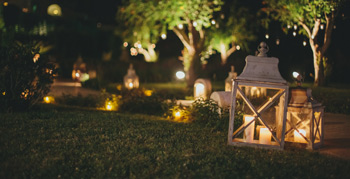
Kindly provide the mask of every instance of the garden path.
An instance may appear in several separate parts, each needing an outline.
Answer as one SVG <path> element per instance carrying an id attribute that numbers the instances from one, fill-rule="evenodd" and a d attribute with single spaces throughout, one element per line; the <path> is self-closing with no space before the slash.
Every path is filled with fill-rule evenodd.
<path id="1" fill-rule="evenodd" d="M 342 158 L 348 160 L 350 160 L 350 115 L 338 114 L 329 113 L 325 113 L 324 120 L 324 143 L 320 150 L 319 148 L 320 153 Z"/>
<path id="2" fill-rule="evenodd" d="M 83 96 L 94 95 L 99 95 L 101 94 L 99 91 L 85 88 L 81 87 L 81 83 L 80 82 L 76 82 L 72 80 L 64 79 L 56 79 L 52 85 L 50 91 L 48 95 L 56 97 L 62 96 L 63 94 L 65 95 L 69 95 L 76 96 L 79 94 Z"/>

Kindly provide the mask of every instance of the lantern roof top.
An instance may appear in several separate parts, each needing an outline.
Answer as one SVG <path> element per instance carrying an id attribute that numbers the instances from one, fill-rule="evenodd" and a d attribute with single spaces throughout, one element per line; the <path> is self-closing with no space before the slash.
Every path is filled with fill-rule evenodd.
<path id="1" fill-rule="evenodd" d="M 262 83 L 278 83 L 282 84 L 287 85 L 287 82 L 281 75 L 278 68 L 279 59 L 274 57 L 267 57 L 266 53 L 267 53 L 269 49 L 266 43 L 262 41 L 258 47 L 259 52 L 258 56 L 252 56 L 250 55 L 246 57 L 246 63 L 245 68 L 244 68 L 242 73 L 237 77 L 237 80 L 242 81 L 250 81 Z"/>

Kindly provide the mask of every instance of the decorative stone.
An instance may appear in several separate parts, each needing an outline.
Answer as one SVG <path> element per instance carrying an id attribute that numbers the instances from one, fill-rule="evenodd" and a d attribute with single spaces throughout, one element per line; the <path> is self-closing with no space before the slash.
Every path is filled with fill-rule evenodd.
<path id="1" fill-rule="evenodd" d="M 211 94 L 210 99 L 211 99 L 217 103 L 220 108 L 228 109 L 230 107 L 231 103 L 231 92 L 223 91 L 216 91 Z"/>
<path id="2" fill-rule="evenodd" d="M 194 98 L 197 99 L 199 98 L 208 99 L 209 95 L 210 95 L 212 90 L 212 86 L 210 80 L 208 79 L 204 79 L 200 78 L 196 80 L 194 84 Z"/>

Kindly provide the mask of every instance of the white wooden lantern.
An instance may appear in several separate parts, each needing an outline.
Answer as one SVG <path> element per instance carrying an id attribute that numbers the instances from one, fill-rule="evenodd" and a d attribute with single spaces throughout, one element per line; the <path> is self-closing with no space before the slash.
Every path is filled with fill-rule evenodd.
<path id="1" fill-rule="evenodd" d="M 323 143 L 324 136 L 323 127 L 324 119 L 323 121 L 324 108 L 322 104 L 313 99 L 311 93 L 311 89 L 298 87 L 290 89 L 291 97 L 288 104 L 287 117 L 285 139 L 288 142 L 299 143 L 302 145 L 298 145 L 309 149 L 313 149 L 320 148 Z"/>
<path id="2" fill-rule="evenodd" d="M 228 75 L 228 76 L 225 80 L 225 91 L 231 91 L 232 89 L 232 83 L 235 78 L 236 80 L 237 74 L 238 73 L 234 72 L 234 66 L 231 66 L 231 70 Z"/>
<path id="3" fill-rule="evenodd" d="M 194 84 L 194 98 L 197 99 L 199 98 L 208 99 L 209 95 L 210 95 L 212 90 L 212 86 L 210 80 L 208 79 L 204 79 L 200 78 L 196 80 Z"/>
<path id="4" fill-rule="evenodd" d="M 285 128 L 287 107 L 287 103 L 289 88 L 286 81 L 282 78 L 278 69 L 278 59 L 273 57 L 267 57 L 266 53 L 268 50 L 267 44 L 263 42 L 258 47 L 259 52 L 260 52 L 258 56 L 247 56 L 244 70 L 233 82 L 231 110 L 229 126 L 228 141 L 228 145 L 243 146 L 250 146 L 277 149 L 283 149 L 284 147 Z M 248 96 L 245 92 L 245 88 L 252 88 L 254 87 L 266 89 L 266 96 Z M 273 106 L 279 106 L 278 109 Z"/>
<path id="5" fill-rule="evenodd" d="M 124 77 L 124 84 L 126 88 L 130 90 L 131 89 L 140 87 L 139 86 L 139 77 L 137 76 L 132 64 L 130 64 L 127 74 Z"/>

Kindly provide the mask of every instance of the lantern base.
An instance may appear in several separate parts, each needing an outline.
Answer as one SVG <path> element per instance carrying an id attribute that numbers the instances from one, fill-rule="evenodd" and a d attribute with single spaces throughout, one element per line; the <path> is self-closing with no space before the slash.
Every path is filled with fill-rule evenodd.
<path id="1" fill-rule="evenodd" d="M 234 138 L 230 143 L 229 141 L 229 145 L 235 146 L 239 146 L 239 147 L 243 146 L 244 147 L 246 146 L 260 148 L 270 149 L 274 149 L 283 150 L 283 145 L 282 147 L 279 143 L 272 141 L 271 140 L 271 144 L 263 144 L 259 143 L 259 140 L 254 140 L 251 142 L 247 143 L 244 139 Z"/>

